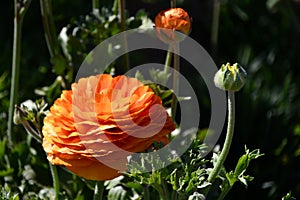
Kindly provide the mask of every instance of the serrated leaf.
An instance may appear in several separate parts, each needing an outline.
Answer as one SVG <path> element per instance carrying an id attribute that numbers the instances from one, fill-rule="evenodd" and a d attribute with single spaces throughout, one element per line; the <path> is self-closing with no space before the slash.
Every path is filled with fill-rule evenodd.
<path id="1" fill-rule="evenodd" d="M 141 72 L 138 70 L 137 70 L 135 74 L 135 78 L 136 78 L 140 81 L 142 82 L 146 80 L 145 79 Z"/>
<path id="2" fill-rule="evenodd" d="M 232 171 L 228 173 L 227 172 L 226 177 L 229 183 L 230 187 L 232 187 L 237 180 L 237 178 L 233 172 Z"/>
<path id="3" fill-rule="evenodd" d="M 107 200 L 125 200 L 126 198 L 127 191 L 121 186 L 117 186 L 109 190 L 107 198 L 109 199 Z"/>
<path id="4" fill-rule="evenodd" d="M 163 100 L 171 95 L 172 95 L 173 91 L 171 90 L 164 90 L 162 94 L 160 96 L 161 99 Z"/>
<path id="5" fill-rule="evenodd" d="M 117 177 L 111 180 L 107 181 L 105 181 L 104 185 L 105 185 L 107 190 L 109 190 L 113 188 L 122 182 L 120 181 L 124 179 L 124 176 L 120 176 L 118 177 Z"/>
<path id="6" fill-rule="evenodd" d="M 193 194 L 189 196 L 188 200 L 205 200 L 205 196 L 204 195 L 197 192 L 194 192 Z"/>
<path id="7" fill-rule="evenodd" d="M 141 184 L 134 182 L 128 182 L 127 181 L 126 186 L 132 188 L 136 190 L 142 190 L 142 188 Z"/>
<path id="8" fill-rule="evenodd" d="M 249 153 L 249 156 L 250 160 L 256 159 L 264 155 L 265 154 L 261 154 L 259 149 L 257 149 L 253 150 L 253 151 Z"/>
<path id="9" fill-rule="evenodd" d="M 249 187 L 248 186 L 246 179 L 242 176 L 237 178 L 239 179 L 238 180 L 243 184 L 244 184 L 245 187 Z"/>
<path id="10" fill-rule="evenodd" d="M 243 175 L 243 174 L 246 170 L 249 165 L 250 161 L 256 159 L 264 154 L 261 154 L 259 149 L 256 149 L 251 152 L 248 151 L 250 150 L 245 147 L 245 154 L 241 156 L 236 166 L 234 173 L 237 177 Z"/>
<path id="11" fill-rule="evenodd" d="M 212 185 L 212 184 L 208 182 L 204 182 L 204 183 L 198 186 L 197 187 L 197 188 L 202 189 L 207 187 L 211 185 Z"/>

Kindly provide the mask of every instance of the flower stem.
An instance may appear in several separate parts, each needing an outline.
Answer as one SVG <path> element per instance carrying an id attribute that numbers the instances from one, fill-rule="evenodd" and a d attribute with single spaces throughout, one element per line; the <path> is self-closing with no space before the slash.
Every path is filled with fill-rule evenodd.
<path id="1" fill-rule="evenodd" d="M 151 185 L 153 186 L 152 187 L 157 190 L 158 194 L 159 192 L 160 199 L 165 200 L 170 200 L 169 193 L 165 180 L 163 178 L 161 173 L 159 173 L 159 177 L 156 183 Z"/>
<path id="2" fill-rule="evenodd" d="M 51 0 L 40 0 L 41 11 L 43 24 L 45 32 L 45 37 L 49 53 L 51 57 L 51 58 L 60 53 L 60 49 L 58 45 L 58 44 L 56 32 L 53 15 L 52 8 L 51 4 L 52 6 Z"/>
<path id="3" fill-rule="evenodd" d="M 126 21 L 125 4 L 125 0 L 119 0 L 118 6 L 119 6 L 120 23 L 120 31 L 122 32 L 126 30 Z M 128 53 L 125 53 L 125 57 L 124 60 L 125 64 L 124 69 L 126 73 L 129 69 L 129 57 Z M 126 36 L 127 35 L 123 34 L 123 44 L 125 52 L 127 52 L 127 41 Z"/>
<path id="4" fill-rule="evenodd" d="M 179 82 L 178 77 L 176 72 L 178 72 L 179 74 L 180 69 L 180 65 L 179 54 L 179 45 L 178 43 L 174 43 L 173 47 L 174 49 L 174 61 L 173 66 L 174 70 L 173 77 L 173 88 L 174 92 L 172 96 L 171 108 L 173 120 L 175 120 L 177 107 L 177 101 L 176 94 L 178 94 L 179 86 Z"/>
<path id="5" fill-rule="evenodd" d="M 217 162 L 209 176 L 207 181 L 212 184 L 219 173 L 225 161 L 231 146 L 234 131 L 235 115 L 235 108 L 234 91 L 228 91 L 228 120 L 227 131 L 225 140 L 223 148 Z M 206 193 L 208 192 L 210 187 L 209 187 Z"/>
<path id="6" fill-rule="evenodd" d="M 59 200 L 59 192 L 60 190 L 59 179 L 56 166 L 51 164 L 49 161 L 49 164 L 52 176 L 54 191 L 55 189 L 55 200 Z"/>
<path id="7" fill-rule="evenodd" d="M 112 9 L 113 14 L 117 14 L 118 12 L 118 8 L 119 0 L 114 0 L 113 6 Z"/>
<path id="8" fill-rule="evenodd" d="M 176 0 L 171 0 L 171 8 L 175 8 L 176 6 Z"/>
<path id="9" fill-rule="evenodd" d="M 167 76 L 169 70 L 168 70 L 171 64 L 172 58 L 172 54 L 171 50 L 172 46 L 170 45 L 168 50 L 165 62 L 164 69 L 164 75 Z"/>
<path id="10" fill-rule="evenodd" d="M 98 12 L 100 7 L 99 0 L 92 0 L 92 6 L 93 10 L 92 8 L 93 12 Z"/>
<path id="11" fill-rule="evenodd" d="M 104 181 L 97 181 L 95 185 L 94 195 L 93 200 L 101 200 L 103 199 L 104 185 Z"/>
<path id="12" fill-rule="evenodd" d="M 216 58 L 217 54 L 218 42 L 218 38 L 219 24 L 220 8 L 221 0 L 214 0 L 213 7 L 212 25 L 211 32 L 211 49 L 213 58 Z"/>
<path id="13" fill-rule="evenodd" d="M 8 116 L 8 141 L 11 146 L 13 139 L 12 127 L 13 129 L 13 121 L 14 109 L 15 105 L 17 102 L 17 98 L 19 82 L 20 59 L 21 51 L 21 39 L 22 27 L 24 16 L 31 2 L 31 0 L 24 1 L 22 6 L 18 0 L 14 0 L 14 25 L 13 46 L 12 67 L 11 85 L 10 92 L 9 118 Z"/>
<path id="14" fill-rule="evenodd" d="M 150 200 L 149 186 L 147 185 L 142 185 L 143 191 L 143 199 L 146 200 Z"/>
<path id="15" fill-rule="evenodd" d="M 227 195 L 230 190 L 231 190 L 232 186 L 230 188 L 229 186 L 226 190 L 222 191 L 220 195 L 217 200 L 223 200 L 226 195 Z"/>

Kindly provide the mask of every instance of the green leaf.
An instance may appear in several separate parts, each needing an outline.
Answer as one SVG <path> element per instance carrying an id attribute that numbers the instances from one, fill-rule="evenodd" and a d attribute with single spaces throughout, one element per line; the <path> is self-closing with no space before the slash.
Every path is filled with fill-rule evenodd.
<path id="1" fill-rule="evenodd" d="M 3 157 L 4 158 L 6 146 L 6 140 L 5 139 L 1 141 L 0 142 L 0 159 L 1 161 Z"/>
<path id="2" fill-rule="evenodd" d="M 238 180 L 234 173 L 232 171 L 228 173 L 226 173 L 226 177 L 229 183 L 230 187 L 232 187 L 237 180 Z"/>
<path id="3" fill-rule="evenodd" d="M 109 190 L 108 195 L 108 200 L 124 200 L 126 199 L 127 191 L 121 186 L 117 186 Z"/>
<path id="4" fill-rule="evenodd" d="M 282 196 L 282 200 L 296 200 L 296 198 L 292 197 L 292 195 L 290 191 L 289 193 L 287 193 L 283 198 Z"/>
<path id="5" fill-rule="evenodd" d="M 245 187 L 248 187 L 247 180 L 242 176 L 240 177 L 238 177 L 238 179 L 241 183 L 245 185 Z"/>
<path id="6" fill-rule="evenodd" d="M 204 195 L 197 192 L 194 192 L 193 194 L 189 196 L 188 200 L 205 200 L 205 196 Z"/>
<path id="7" fill-rule="evenodd" d="M 142 189 L 142 185 L 136 182 L 127 182 L 126 185 L 127 187 L 132 188 L 136 190 L 141 191 Z"/>
<path id="8" fill-rule="evenodd" d="M 8 176 L 13 174 L 14 170 L 13 168 L 9 168 L 5 170 L 0 170 L 0 177 L 3 177 Z"/>
<path id="9" fill-rule="evenodd" d="M 249 165 L 250 161 L 256 159 L 264 154 L 261 154 L 259 149 L 256 149 L 251 152 L 248 151 L 250 150 L 245 147 L 245 154 L 241 156 L 237 164 L 235 169 L 234 174 L 238 177 L 244 174 L 244 173 Z"/>
<path id="10" fill-rule="evenodd" d="M 144 82 L 145 80 L 144 76 L 142 74 L 138 69 L 135 74 L 135 79 L 136 77 L 139 81 Z"/>
<path id="11" fill-rule="evenodd" d="M 248 185 L 248 182 L 252 181 L 254 178 L 254 177 L 248 175 L 246 176 L 243 175 L 243 176 L 238 177 L 238 179 L 247 189 Z"/>
<path id="12" fill-rule="evenodd" d="M 208 182 L 205 182 L 200 185 L 196 187 L 198 188 L 201 189 L 203 189 L 211 185 L 212 185 L 212 184 Z"/>
<path id="13" fill-rule="evenodd" d="M 164 90 L 162 94 L 160 96 L 161 99 L 163 100 L 167 98 L 173 94 L 173 91 L 171 90 Z"/>
<path id="14" fill-rule="evenodd" d="M 118 177 L 117 177 L 111 180 L 107 181 L 105 181 L 104 185 L 107 187 L 105 188 L 109 190 L 115 187 L 122 182 L 120 181 L 124 179 L 124 176 L 120 176 Z"/>

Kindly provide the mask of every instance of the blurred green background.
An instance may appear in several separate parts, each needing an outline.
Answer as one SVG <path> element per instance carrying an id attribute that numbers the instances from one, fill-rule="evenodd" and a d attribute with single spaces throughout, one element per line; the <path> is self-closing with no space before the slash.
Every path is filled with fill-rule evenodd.
<path id="1" fill-rule="evenodd" d="M 255 177 L 246 191 L 241 184 L 236 184 L 226 199 L 279 199 L 290 191 L 296 198 L 300 198 L 300 75 L 300 0 L 270 0 L 266 1 L 236 0 L 221 0 L 218 27 L 218 42 L 213 45 L 211 41 L 212 27 L 217 25 L 212 22 L 214 6 L 214 1 L 210 0 L 197 1 L 187 0 L 178 4 L 189 13 L 193 20 L 191 37 L 200 43 L 213 57 L 217 65 L 228 62 L 238 62 L 247 70 L 249 77 L 247 84 L 242 91 L 237 94 L 237 115 L 234 141 L 228 158 L 225 164 L 229 169 L 234 167 L 239 156 L 243 153 L 245 144 L 250 149 L 259 148 L 265 155 L 252 163 L 247 173 Z M 34 92 L 35 88 L 51 85 L 57 76 L 53 73 L 44 36 L 39 5 L 39 1 L 33 1 L 25 17 L 23 28 L 22 41 L 19 103 L 25 100 L 40 98 Z M 13 35 L 13 1 L 2 1 L 0 8 L 0 128 L 1 139 L 6 134 L 7 116 L 9 97 Z M 91 2 L 58 0 L 53 2 L 53 11 L 58 32 L 71 21 L 89 13 L 91 9 Z M 139 9 L 144 9 L 152 20 L 159 11 L 169 7 L 169 2 L 161 0 L 128 0 L 125 5 L 129 15 L 134 15 Z M 25 140 L 25 132 L 19 125 L 15 131 L 19 141 Z M 104 5 L 111 5 L 110 1 L 100 1 Z M 188 69 L 181 67 L 183 71 L 188 74 Z M 203 97 L 209 101 L 208 97 Z M 49 178 L 49 174 L 44 176 Z"/>

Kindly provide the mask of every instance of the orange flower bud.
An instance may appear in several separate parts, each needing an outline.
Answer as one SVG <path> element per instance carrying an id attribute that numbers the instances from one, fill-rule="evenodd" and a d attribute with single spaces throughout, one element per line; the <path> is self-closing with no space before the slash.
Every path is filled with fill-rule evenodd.
<path id="1" fill-rule="evenodd" d="M 144 85 L 134 78 L 129 78 L 125 76 L 119 76 L 114 78 L 105 74 L 80 79 L 77 83 L 73 83 L 72 90 L 63 91 L 61 97 L 57 99 L 44 120 L 43 133 L 43 147 L 47 154 L 48 160 L 53 164 L 64 166 L 74 173 L 87 179 L 96 180 L 107 180 L 112 179 L 120 175 L 120 171 L 126 170 L 127 156 L 134 152 L 141 152 L 147 150 L 154 141 L 168 143 L 168 135 L 175 129 L 175 125 L 163 107 L 161 100 L 149 87 Z M 157 123 L 162 118 L 166 119 L 161 123 Z M 137 127 L 148 128 L 143 129 Z"/>
<path id="2" fill-rule="evenodd" d="M 169 33 L 164 33 L 170 36 L 168 38 L 174 41 L 174 30 L 179 31 L 185 34 L 189 34 L 191 29 L 191 20 L 187 12 L 185 11 L 181 8 L 169 8 L 171 9 L 164 10 L 158 13 L 158 14 L 155 19 L 155 27 L 157 28 L 170 29 Z"/>

